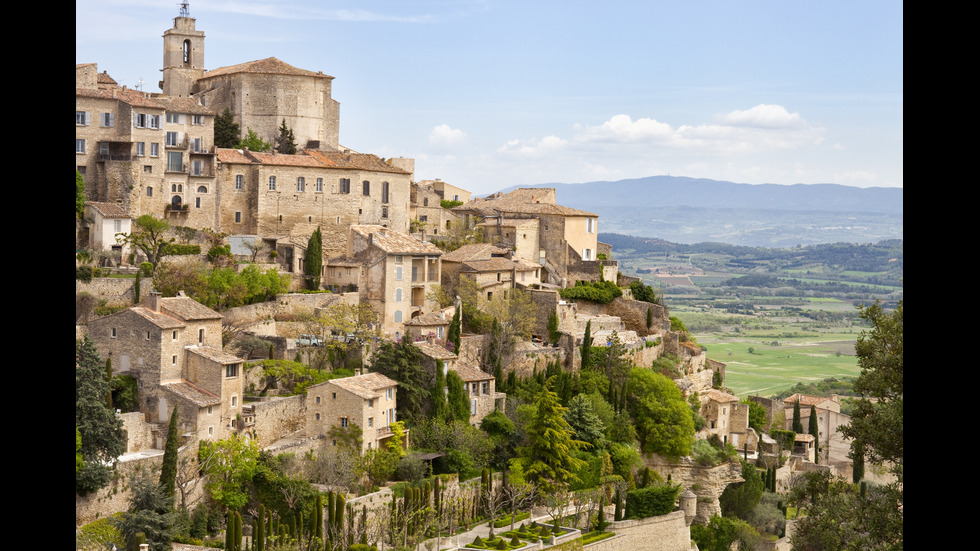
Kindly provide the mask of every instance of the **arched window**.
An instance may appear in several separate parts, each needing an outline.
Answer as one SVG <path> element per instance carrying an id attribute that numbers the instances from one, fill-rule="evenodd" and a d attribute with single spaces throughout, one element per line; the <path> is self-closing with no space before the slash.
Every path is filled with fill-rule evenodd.
<path id="1" fill-rule="evenodd" d="M 182 204 L 182 200 L 180 196 L 179 195 L 175 195 L 172 199 L 172 207 L 176 208 L 180 208 Z"/>
<path id="2" fill-rule="evenodd" d="M 191 43 L 189 39 L 188 39 L 183 42 L 183 62 L 185 65 L 189 65 L 191 61 Z"/>
<path id="3" fill-rule="evenodd" d="M 197 190 L 197 193 L 203 194 L 207 194 L 208 192 L 208 190 L 206 186 L 199 186 Z"/>

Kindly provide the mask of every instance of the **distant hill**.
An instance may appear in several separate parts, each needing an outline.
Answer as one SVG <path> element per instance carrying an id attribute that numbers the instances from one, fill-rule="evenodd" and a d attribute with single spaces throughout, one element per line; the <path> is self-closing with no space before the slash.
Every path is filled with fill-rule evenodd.
<path id="1" fill-rule="evenodd" d="M 555 187 L 559 204 L 596 213 L 600 218 L 600 231 L 664 239 L 680 243 L 711 241 L 752 246 L 790 247 L 800 244 L 843 242 L 865 243 L 903 238 L 903 188 L 859 188 L 834 184 L 756 185 L 674 176 L 653 176 L 644 178 L 615 181 L 600 181 L 577 184 L 551 183 L 528 187 Z"/>

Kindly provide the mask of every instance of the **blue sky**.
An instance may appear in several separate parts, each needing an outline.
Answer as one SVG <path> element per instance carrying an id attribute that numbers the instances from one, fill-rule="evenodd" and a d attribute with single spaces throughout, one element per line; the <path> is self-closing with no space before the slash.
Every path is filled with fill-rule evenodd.
<path id="1" fill-rule="evenodd" d="M 864 187 L 903 187 L 903 3 L 892 1 L 627 1 L 361 0 L 191 0 L 189 12 L 205 35 L 205 67 L 210 69 L 268 57 L 334 76 L 333 96 L 341 105 L 340 142 L 347 147 L 384 157 L 403 156 L 416 158 L 416 179 L 440 178 L 481 195 L 515 185 L 559 182 L 572 183 L 670 174 L 755 184 L 834 183 Z M 156 92 L 162 64 L 162 36 L 180 9 L 175 0 L 76 0 L 76 63 L 95 62 L 122 84 Z"/>

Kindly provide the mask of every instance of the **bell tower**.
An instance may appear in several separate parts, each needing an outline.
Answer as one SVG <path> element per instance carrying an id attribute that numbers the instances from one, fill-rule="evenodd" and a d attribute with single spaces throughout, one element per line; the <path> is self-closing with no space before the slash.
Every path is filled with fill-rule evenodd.
<path id="1" fill-rule="evenodd" d="M 204 73 L 204 32 L 195 30 L 195 19 L 189 16 L 189 6 L 186 0 L 181 5 L 179 17 L 174 18 L 174 26 L 163 33 L 164 43 L 163 78 L 159 85 L 164 95 L 175 97 L 188 97 L 193 91 L 195 83 Z"/>

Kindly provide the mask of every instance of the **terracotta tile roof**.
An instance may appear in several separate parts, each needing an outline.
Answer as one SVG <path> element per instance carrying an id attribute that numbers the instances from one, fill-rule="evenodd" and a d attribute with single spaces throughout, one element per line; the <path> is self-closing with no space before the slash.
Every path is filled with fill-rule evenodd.
<path id="1" fill-rule="evenodd" d="M 783 403 L 789 406 L 793 406 L 798 398 L 801 406 L 814 406 L 827 401 L 831 401 L 831 398 L 814 396 L 804 395 L 796 393 L 784 399 Z"/>
<path id="2" fill-rule="evenodd" d="M 222 315 L 191 298 L 178 296 L 176 297 L 160 298 L 161 309 L 165 309 L 170 313 L 184 320 L 222 319 Z"/>
<path id="3" fill-rule="evenodd" d="M 468 382 L 489 380 L 493 380 L 495 378 L 490 374 L 486 373 L 477 367 L 460 362 L 457 362 L 451 370 L 456 372 L 464 382 Z"/>
<path id="4" fill-rule="evenodd" d="M 231 364 L 243 363 L 244 360 L 233 355 L 224 352 L 211 346 L 192 346 L 185 349 L 190 353 L 193 353 L 213 362 L 226 365 Z"/>
<path id="5" fill-rule="evenodd" d="M 117 81 L 116 81 L 110 76 L 106 72 L 97 73 L 97 84 L 106 85 L 118 85 Z"/>
<path id="6" fill-rule="evenodd" d="M 104 218 L 130 218 L 129 214 L 123 206 L 119 203 L 111 202 L 97 202 L 89 201 L 85 203 L 89 205 Z"/>
<path id="7" fill-rule="evenodd" d="M 359 170 L 408 175 L 410 172 L 394 167 L 375 155 L 369 154 L 334 152 L 306 149 L 300 150 L 296 155 L 285 155 L 272 152 L 259 152 L 234 149 L 226 149 L 218 148 L 217 153 L 219 162 L 232 164 L 262 164 L 272 166 L 293 166 L 332 169 Z"/>
<path id="8" fill-rule="evenodd" d="M 457 355 L 441 346 L 425 341 L 419 341 L 413 343 L 423 354 L 430 358 L 442 360 L 453 360 L 457 359 Z"/>
<path id="9" fill-rule="evenodd" d="M 331 380 L 326 383 L 335 385 L 354 394 L 366 399 L 377 398 L 381 396 L 380 391 L 393 386 L 397 386 L 397 382 L 379 373 L 372 372 L 361 375 Z"/>
<path id="10" fill-rule="evenodd" d="M 89 89 L 76 89 L 76 97 L 85 97 L 90 98 L 116 100 L 137 107 L 151 108 L 165 110 L 167 106 L 156 98 L 150 97 L 148 93 L 126 88 L 110 87 L 109 88 Z"/>
<path id="11" fill-rule="evenodd" d="M 161 387 L 172 392 L 183 398 L 188 400 L 201 407 L 212 405 L 219 405 L 221 402 L 220 397 L 197 386 L 184 379 L 176 381 L 161 382 Z"/>
<path id="12" fill-rule="evenodd" d="M 712 400 L 719 402 L 738 402 L 738 398 L 736 396 L 714 389 L 709 390 L 704 393 Z"/>
<path id="13" fill-rule="evenodd" d="M 215 115 L 214 111 L 198 103 L 196 99 L 185 97 L 157 97 L 156 100 L 165 106 L 169 112 L 209 115 Z"/>
<path id="14" fill-rule="evenodd" d="M 203 75 L 202 79 L 206 79 L 219 76 L 240 73 L 265 74 L 270 74 L 294 76 L 307 76 L 311 77 L 333 79 L 334 77 L 325 74 L 321 72 L 316 72 L 300 69 L 290 65 L 274 57 L 247 62 L 235 65 L 218 68 L 207 72 Z"/>
<path id="15" fill-rule="evenodd" d="M 485 216 L 491 216 L 499 213 L 539 214 L 552 215 L 597 217 L 592 213 L 559 205 L 549 201 L 554 194 L 554 188 L 520 188 L 506 194 L 482 199 L 474 199 L 460 207 L 456 207 L 453 211 L 476 211 Z M 539 202 L 545 200 L 550 202 Z"/>
<path id="16" fill-rule="evenodd" d="M 470 244 L 464 245 L 453 251 L 443 255 L 442 260 L 450 262 L 462 262 L 470 260 L 487 260 L 491 258 L 495 255 L 505 255 L 508 251 L 486 243 L 479 244 Z"/>
<path id="17" fill-rule="evenodd" d="M 442 251 L 429 242 L 425 242 L 406 234 L 377 225 L 351 225 L 350 230 L 371 241 L 373 234 L 373 244 L 389 254 L 416 254 L 441 255 Z"/>

